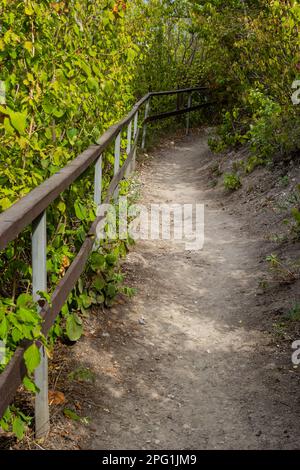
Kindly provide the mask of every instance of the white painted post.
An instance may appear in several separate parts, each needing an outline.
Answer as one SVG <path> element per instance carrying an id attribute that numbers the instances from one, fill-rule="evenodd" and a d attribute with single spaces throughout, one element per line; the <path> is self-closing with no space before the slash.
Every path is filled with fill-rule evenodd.
<path id="1" fill-rule="evenodd" d="M 114 174 L 115 176 L 118 172 L 120 167 L 120 153 L 121 137 L 121 133 L 120 131 L 116 138 L 115 142 L 114 163 Z M 119 185 L 115 188 L 114 197 L 115 202 L 117 201 L 119 194 Z"/>
<path id="2" fill-rule="evenodd" d="M 127 146 L 126 150 L 127 156 L 127 158 L 131 150 L 132 131 L 132 119 L 128 125 L 127 132 Z M 131 167 L 132 165 L 131 162 L 127 168 L 126 173 L 126 177 L 128 177 L 129 176 L 131 172 Z"/>
<path id="3" fill-rule="evenodd" d="M 142 143 L 141 148 L 144 149 L 145 149 L 146 138 L 147 128 L 147 124 L 144 124 L 143 130 Z M 144 119 L 145 119 L 149 116 L 150 110 L 150 98 L 149 98 L 146 104 L 145 111 Z"/>
<path id="4" fill-rule="evenodd" d="M 94 201 L 97 207 L 101 204 L 102 194 L 102 155 L 100 155 L 95 165 L 94 186 Z"/>
<path id="5" fill-rule="evenodd" d="M 37 302 L 39 298 L 38 291 L 47 292 L 47 279 L 46 256 L 47 241 L 46 226 L 46 211 L 33 222 L 32 241 L 32 285 L 33 299 Z M 35 400 L 35 430 L 36 438 L 44 438 L 48 433 L 50 428 L 49 417 L 48 392 L 48 359 L 43 346 L 40 350 L 41 358 L 41 363 L 35 371 L 35 384 L 40 390 L 37 394 Z"/>
<path id="6" fill-rule="evenodd" d="M 190 134 L 189 133 L 190 123 L 190 114 L 188 111 L 186 118 L 186 135 Z M 190 108 L 192 103 L 192 94 L 190 93 L 188 97 L 188 108 Z"/>
<path id="7" fill-rule="evenodd" d="M 139 112 L 137 111 L 134 117 L 134 127 L 133 138 L 134 142 L 135 142 L 138 130 L 138 120 Z M 136 141 L 136 147 L 135 145 L 134 153 L 132 161 L 131 170 L 133 172 L 135 171 L 136 161 L 137 143 Z"/>

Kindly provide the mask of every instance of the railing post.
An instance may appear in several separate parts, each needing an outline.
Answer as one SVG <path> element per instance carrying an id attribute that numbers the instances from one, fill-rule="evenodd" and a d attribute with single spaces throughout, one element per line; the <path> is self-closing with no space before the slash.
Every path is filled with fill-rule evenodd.
<path id="1" fill-rule="evenodd" d="M 101 204 L 102 194 L 102 155 L 100 155 L 95 165 L 94 186 L 94 201 L 97 207 Z"/>
<path id="2" fill-rule="evenodd" d="M 128 156 L 131 150 L 132 131 L 132 130 L 132 119 L 128 125 L 127 132 L 127 146 L 126 150 L 127 156 Z M 131 162 L 127 168 L 126 173 L 126 177 L 130 176 L 131 170 L 132 165 Z"/>
<path id="3" fill-rule="evenodd" d="M 190 114 L 188 111 L 186 118 L 186 135 L 190 134 L 189 133 L 190 123 Z M 192 103 L 192 93 L 189 93 L 188 100 L 188 108 L 190 108 Z"/>
<path id="4" fill-rule="evenodd" d="M 131 172 L 135 171 L 136 161 L 136 157 L 137 147 L 138 143 L 136 142 L 136 138 L 138 130 L 138 121 L 139 111 L 137 111 L 134 117 L 134 126 L 133 139 L 135 143 L 134 154 L 133 154 L 131 170 L 133 171 Z"/>
<path id="5" fill-rule="evenodd" d="M 145 123 L 143 127 L 142 143 L 141 148 L 144 149 L 145 149 L 146 138 L 147 130 L 147 123 Z M 148 115 L 149 117 L 150 109 L 150 98 L 149 98 L 146 104 L 145 111 L 144 119 L 147 119 Z"/>
<path id="6" fill-rule="evenodd" d="M 46 212 L 44 212 L 33 222 L 32 241 L 32 287 L 33 299 L 37 302 L 39 298 L 38 291 L 47 291 L 47 279 L 46 256 L 47 241 L 46 226 Z M 43 346 L 40 349 L 41 359 L 41 363 L 35 371 L 35 383 L 39 390 L 35 398 L 35 430 L 36 438 L 41 438 L 47 435 L 50 427 L 49 420 L 48 387 L 48 359 Z"/>
<path id="7" fill-rule="evenodd" d="M 114 174 L 115 176 L 118 172 L 120 167 L 120 155 L 121 135 L 121 131 L 120 131 L 117 136 L 115 142 L 114 162 Z M 119 185 L 115 188 L 114 197 L 115 202 L 117 201 L 119 194 Z"/>

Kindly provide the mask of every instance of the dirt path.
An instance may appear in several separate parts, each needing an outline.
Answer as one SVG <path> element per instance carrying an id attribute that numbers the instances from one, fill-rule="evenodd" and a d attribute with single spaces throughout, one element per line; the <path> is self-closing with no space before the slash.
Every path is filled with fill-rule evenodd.
<path id="1" fill-rule="evenodd" d="M 299 448 L 300 426 L 297 382 L 291 370 L 290 357 L 278 354 L 270 337 L 260 326 L 262 312 L 257 293 L 259 266 L 258 255 L 262 241 L 258 239 L 250 239 L 240 222 L 223 207 L 218 195 L 213 189 L 207 189 L 205 170 L 212 160 L 207 145 L 207 137 L 189 137 L 157 152 L 141 168 L 142 193 L 141 202 L 205 203 L 205 243 L 203 251 L 187 252 L 181 243 L 144 241 L 137 244 L 126 260 L 127 283 L 138 290 L 134 298 L 113 308 L 110 314 L 106 314 L 99 329 L 76 346 L 80 363 L 92 369 L 96 374 L 90 413 L 93 417 L 89 436 L 84 437 L 81 447 L 92 449 L 241 449 Z"/>

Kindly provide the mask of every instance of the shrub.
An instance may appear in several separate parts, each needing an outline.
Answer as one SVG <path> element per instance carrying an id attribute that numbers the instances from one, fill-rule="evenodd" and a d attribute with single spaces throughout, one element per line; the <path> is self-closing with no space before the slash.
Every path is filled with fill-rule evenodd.
<path id="1" fill-rule="evenodd" d="M 229 190 L 236 190 L 240 188 L 241 186 L 241 182 L 240 177 L 236 174 L 232 173 L 228 173 L 224 175 L 224 187 Z"/>

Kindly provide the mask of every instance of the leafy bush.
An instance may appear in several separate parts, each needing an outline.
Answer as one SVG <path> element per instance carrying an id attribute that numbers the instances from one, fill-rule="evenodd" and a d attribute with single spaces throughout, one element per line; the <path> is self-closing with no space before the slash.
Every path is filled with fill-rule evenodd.
<path id="1" fill-rule="evenodd" d="M 0 52 L 1 80 L 5 82 L 6 102 L 0 106 L 0 212 L 9 208 L 12 204 L 65 165 L 99 137 L 105 129 L 124 115 L 134 101 L 134 61 L 139 49 L 134 34 L 127 31 L 126 2 L 109 0 L 58 2 L 27 0 L 23 2 L 3 0 L 0 5 L 1 25 Z M 39 340 L 48 348 L 52 347 L 56 338 L 66 332 L 70 340 L 76 341 L 82 333 L 82 319 L 92 305 L 105 303 L 109 306 L 121 287 L 122 277 L 119 273 L 118 260 L 126 251 L 126 241 L 101 247 L 101 252 L 92 255 L 83 278 L 70 295 L 51 331 L 47 343 L 41 332 L 41 320 L 36 307 L 28 293 L 31 289 L 30 227 L 0 255 L 0 340 L 5 340 L 7 352 L 5 365 L 21 341 L 28 339 L 35 342 L 24 354 L 28 373 L 23 384 L 31 391 L 35 391 L 32 375 L 39 362 L 39 353 L 35 341 Z M 48 287 L 50 295 L 76 255 L 95 216 L 95 207 L 93 201 L 93 168 L 58 198 L 47 210 L 47 233 L 49 242 L 47 252 Z M 0 422 L 3 429 L 13 428 L 19 437 L 26 419 L 14 408 L 10 408 Z M 113 172 L 113 152 L 109 148 L 104 157 L 104 193 Z M 127 144 L 122 135 L 122 149 Z"/>
<path id="2" fill-rule="evenodd" d="M 252 154 L 258 160 L 252 160 L 248 167 L 249 172 L 258 164 L 264 164 L 276 156 L 283 156 L 300 148 L 300 139 L 299 106 L 294 106 L 291 99 L 293 81 L 299 77 L 299 31 L 296 26 L 299 22 L 300 9 L 299 2 L 261 1 L 246 0 L 242 2 L 231 0 L 224 2 L 213 0 L 209 2 L 196 2 L 194 9 L 194 20 L 198 33 L 202 37 L 205 60 L 204 68 L 213 86 L 222 88 L 226 106 L 223 106 L 223 118 L 218 131 L 218 137 L 210 142 L 214 150 L 219 151 L 229 146 L 234 146 L 245 143 L 249 144 Z"/>
<path id="3" fill-rule="evenodd" d="M 224 187 L 229 190 L 236 190 L 240 188 L 241 187 L 241 183 L 240 178 L 237 174 L 231 173 L 226 173 L 224 176 L 224 181 L 223 179 L 224 185 Z"/>

